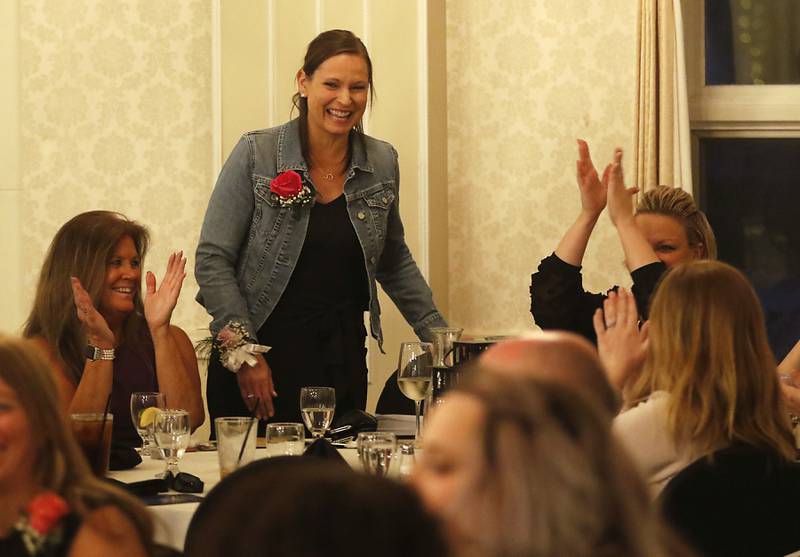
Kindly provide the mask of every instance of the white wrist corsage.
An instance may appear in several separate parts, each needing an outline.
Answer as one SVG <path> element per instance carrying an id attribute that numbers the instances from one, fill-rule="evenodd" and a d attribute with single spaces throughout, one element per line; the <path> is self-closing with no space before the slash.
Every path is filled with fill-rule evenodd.
<path id="1" fill-rule="evenodd" d="M 217 334 L 214 344 L 219 351 L 221 364 L 232 372 L 237 373 L 243 364 L 255 366 L 257 362 L 256 354 L 269 352 L 270 347 L 258 344 L 256 340 L 249 336 L 247 329 L 243 323 L 238 321 L 231 321 Z"/>

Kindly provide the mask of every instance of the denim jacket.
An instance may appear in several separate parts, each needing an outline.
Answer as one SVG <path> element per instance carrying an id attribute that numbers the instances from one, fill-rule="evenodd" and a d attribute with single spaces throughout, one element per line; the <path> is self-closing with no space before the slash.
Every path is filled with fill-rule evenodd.
<path id="1" fill-rule="evenodd" d="M 298 120 L 293 120 L 280 127 L 246 133 L 237 144 L 223 167 L 212 194 L 204 220 L 196 255 L 195 275 L 200 288 L 197 299 L 212 316 L 211 331 L 214 335 L 232 320 L 242 321 L 253 338 L 274 309 L 289 282 L 304 242 L 313 203 L 282 207 L 276 195 L 270 192 L 270 180 L 284 171 L 293 170 L 300 174 L 304 183 L 314 190 L 300 146 Z M 376 283 L 377 279 L 419 337 L 430 340 L 429 327 L 447 325 L 433 303 L 432 294 L 407 247 L 399 211 L 399 174 L 397 152 L 390 144 L 365 136 L 365 142 L 354 141 L 350 166 L 346 175 L 344 190 L 348 213 L 363 251 L 370 291 L 369 309 L 371 334 L 382 345 L 383 339 Z"/>

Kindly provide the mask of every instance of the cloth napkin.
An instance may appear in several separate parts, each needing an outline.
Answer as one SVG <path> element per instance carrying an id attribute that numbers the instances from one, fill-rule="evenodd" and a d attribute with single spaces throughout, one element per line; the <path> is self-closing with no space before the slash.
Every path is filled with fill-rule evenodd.
<path id="1" fill-rule="evenodd" d="M 322 438 L 316 440 L 305 449 L 303 456 L 308 456 L 328 460 L 337 465 L 342 465 L 349 468 L 349 466 L 345 460 L 331 443 L 323 438 Z"/>

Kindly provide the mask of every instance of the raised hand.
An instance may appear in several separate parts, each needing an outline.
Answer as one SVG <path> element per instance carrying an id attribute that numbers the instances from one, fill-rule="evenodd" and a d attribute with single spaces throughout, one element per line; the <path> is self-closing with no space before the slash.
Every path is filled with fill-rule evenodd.
<path id="1" fill-rule="evenodd" d="M 609 292 L 602 310 L 598 308 L 593 317 L 594 328 L 597 335 L 599 356 L 607 372 L 610 383 L 621 390 L 629 380 L 639 374 L 645 362 L 648 346 L 648 326 L 647 322 L 640 330 L 638 326 L 638 312 L 634 296 L 621 287 L 618 292 Z"/>
<path id="2" fill-rule="evenodd" d="M 146 320 L 151 331 L 158 330 L 169 325 L 172 313 L 175 307 L 186 275 L 185 270 L 186 259 L 181 251 L 170 254 L 166 271 L 159 287 L 156 289 L 156 279 L 154 274 L 148 271 L 146 275 L 146 295 L 144 301 L 144 311 Z"/>
<path id="3" fill-rule="evenodd" d="M 77 277 L 70 277 L 73 294 L 73 299 L 76 307 L 77 317 L 84 329 L 89 343 L 103 349 L 115 348 L 116 342 L 115 336 L 108 325 L 106 320 L 95 307 L 88 292 L 86 291 Z"/>
<path id="4" fill-rule="evenodd" d="M 633 196 L 640 190 L 636 187 L 626 188 L 624 184 L 624 179 L 622 165 L 623 152 L 618 147 L 615 151 L 613 161 L 609 168 L 609 174 L 607 196 L 607 202 L 609 214 L 612 222 L 615 226 L 619 226 L 623 222 L 628 222 L 633 220 Z"/>
<path id="5" fill-rule="evenodd" d="M 588 145 L 584 140 L 578 139 L 577 142 L 578 146 L 579 158 L 576 162 L 576 169 L 577 181 L 580 192 L 582 211 L 589 216 L 596 217 L 602 212 L 606 205 L 607 199 L 608 177 L 609 177 L 610 165 L 605 168 L 602 180 L 599 177 L 591 158 Z"/>

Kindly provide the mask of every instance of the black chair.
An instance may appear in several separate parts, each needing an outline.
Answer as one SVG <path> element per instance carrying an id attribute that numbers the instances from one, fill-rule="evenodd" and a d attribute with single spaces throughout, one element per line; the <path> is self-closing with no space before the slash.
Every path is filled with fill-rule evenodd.
<path id="1" fill-rule="evenodd" d="M 389 377 L 386 382 L 380 396 L 376 406 L 376 414 L 392 414 L 415 415 L 415 405 L 413 401 L 401 393 L 397 381 L 398 370 L 395 370 Z"/>
<path id="2" fill-rule="evenodd" d="M 797 513 L 800 502 L 800 463 L 783 461 L 769 450 L 743 444 L 736 444 L 713 453 L 712 458 L 700 458 L 675 476 L 664 489 L 659 498 L 662 513 L 669 524 L 702 555 L 708 557 L 768 557 L 772 556 L 781 557 L 800 549 L 800 521 Z"/>

